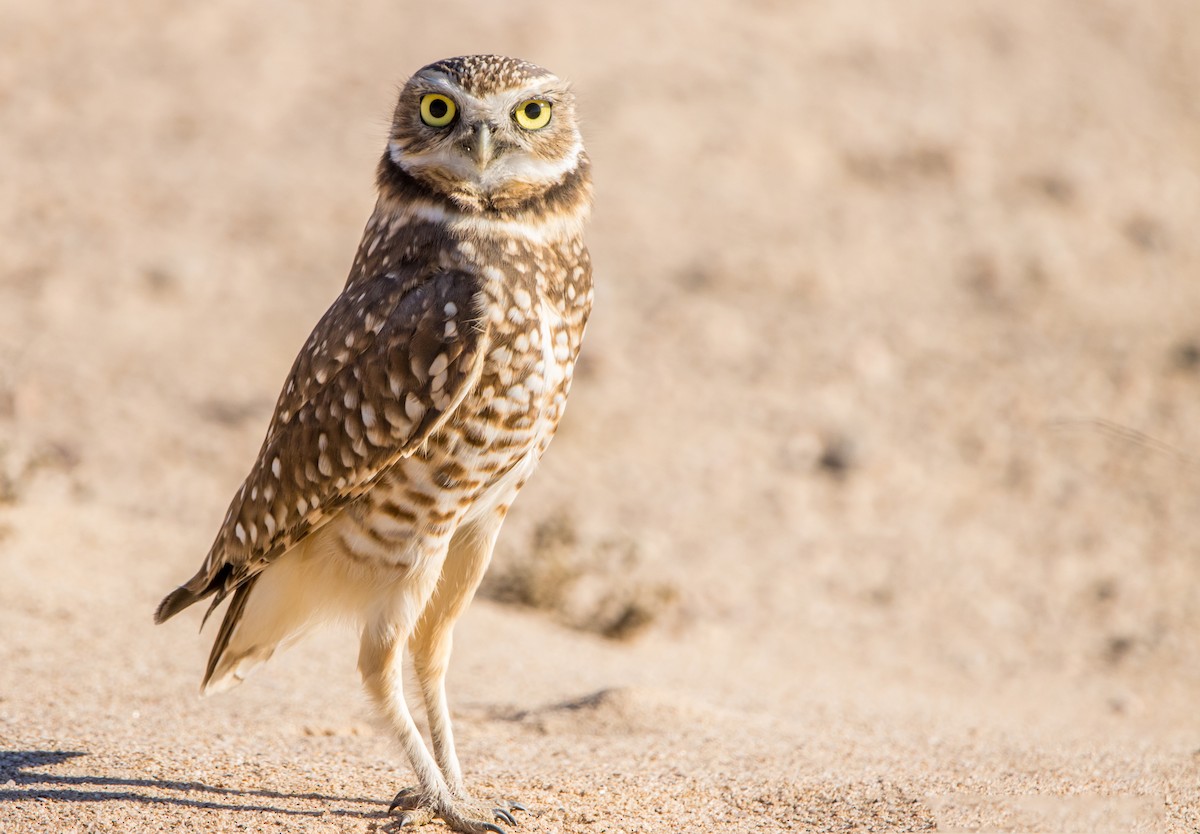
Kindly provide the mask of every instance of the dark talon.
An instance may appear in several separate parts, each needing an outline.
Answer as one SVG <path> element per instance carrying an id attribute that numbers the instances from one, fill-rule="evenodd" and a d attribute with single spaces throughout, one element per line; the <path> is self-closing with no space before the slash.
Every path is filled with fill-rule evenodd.
<path id="1" fill-rule="evenodd" d="M 507 804 L 507 809 L 512 810 L 519 811 L 528 813 L 529 809 L 522 804 L 518 802 L 513 801 L 509 801 Z"/>
<path id="2" fill-rule="evenodd" d="M 404 810 L 413 810 L 419 805 L 419 801 L 413 801 L 417 798 L 418 792 L 416 789 L 409 787 L 401 790 L 396 794 L 389 807 L 388 812 L 390 815 L 396 808 L 401 808 Z M 403 803 L 412 803 L 407 806 Z"/>
<path id="3" fill-rule="evenodd" d="M 508 811 L 502 808 L 494 808 L 493 813 L 495 817 L 511 825 L 517 825 L 517 820 Z"/>
<path id="4" fill-rule="evenodd" d="M 502 828 L 498 826 L 491 823 L 482 823 L 485 830 L 492 832 L 495 834 L 507 834 L 507 832 Z"/>

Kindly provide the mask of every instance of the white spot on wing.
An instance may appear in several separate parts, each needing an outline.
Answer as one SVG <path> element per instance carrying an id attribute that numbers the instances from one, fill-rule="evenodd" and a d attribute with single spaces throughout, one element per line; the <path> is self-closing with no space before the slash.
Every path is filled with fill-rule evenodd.
<path id="1" fill-rule="evenodd" d="M 449 362 L 447 354 L 443 352 L 438 354 L 430 365 L 429 371 L 429 375 L 435 377 L 441 375 L 446 371 Z M 438 384 L 433 387 L 441 387 Z"/>
<path id="2" fill-rule="evenodd" d="M 409 393 L 405 399 L 405 411 L 410 420 L 414 423 L 419 422 L 425 414 L 425 407 L 420 400 L 415 394 Z"/>

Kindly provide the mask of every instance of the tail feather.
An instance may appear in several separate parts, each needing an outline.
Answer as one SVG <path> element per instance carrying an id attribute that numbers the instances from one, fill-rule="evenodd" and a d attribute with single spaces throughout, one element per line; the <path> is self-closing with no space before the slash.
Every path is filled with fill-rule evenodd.
<path id="1" fill-rule="evenodd" d="M 320 623 L 338 619 L 354 621 L 379 595 L 377 574 L 350 570 L 339 560 L 328 557 L 327 548 L 303 546 L 281 556 L 259 573 L 233 581 L 228 565 L 211 578 L 200 575 L 169 594 L 160 605 L 155 620 L 162 622 L 187 606 L 215 594 L 209 613 L 228 595 L 230 599 L 211 650 L 201 689 L 206 694 L 222 691 L 242 681 L 258 665 Z"/>
<path id="2" fill-rule="evenodd" d="M 230 662 L 222 663 L 229 648 L 232 637 L 245 612 L 250 593 L 259 578 L 256 576 L 237 588 L 225 613 L 208 659 L 205 676 L 201 685 L 202 692 L 219 691 L 240 682 L 244 675 L 238 674 L 238 669 Z M 219 667 L 223 667 L 221 676 L 217 681 L 213 678 Z M 272 645 L 260 660 L 265 660 L 273 651 Z M 239 661 L 242 657 L 231 657 L 231 661 Z"/>
<path id="3" fill-rule="evenodd" d="M 191 605 L 198 601 L 200 597 L 185 586 L 180 586 L 166 596 L 160 603 L 155 612 L 154 619 L 156 624 L 161 624 Z"/>
<path id="4" fill-rule="evenodd" d="M 215 593 L 219 594 L 213 606 L 222 600 L 227 592 L 232 569 L 229 565 L 225 565 L 213 576 L 203 570 L 187 582 L 170 593 L 160 602 L 154 617 L 156 624 L 161 624 L 193 604 Z"/>
<path id="5" fill-rule="evenodd" d="M 273 655 L 278 648 L 289 645 L 318 623 L 328 618 L 324 608 L 330 594 L 337 596 L 337 570 L 330 571 L 323 561 L 304 558 L 306 554 L 300 552 L 286 555 L 240 585 L 232 593 L 208 661 L 202 692 L 208 694 L 230 688 L 245 679 L 253 669 Z"/>

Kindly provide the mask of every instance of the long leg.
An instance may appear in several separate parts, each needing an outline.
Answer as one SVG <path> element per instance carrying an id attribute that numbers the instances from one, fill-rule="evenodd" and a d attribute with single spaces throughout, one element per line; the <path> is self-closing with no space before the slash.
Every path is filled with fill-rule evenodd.
<path id="1" fill-rule="evenodd" d="M 359 669 L 366 689 L 398 737 L 417 778 L 423 806 L 428 809 L 430 819 L 434 809 L 449 800 L 450 792 L 434 760 L 427 750 L 406 703 L 403 690 L 402 663 L 403 648 L 424 600 L 414 598 L 413 589 L 405 588 L 391 609 L 376 616 L 363 630 L 359 658 Z"/>
<path id="2" fill-rule="evenodd" d="M 462 773 L 456 753 L 445 687 L 445 679 L 453 643 L 453 626 L 471 601 L 487 568 L 503 518 L 504 510 L 498 510 L 490 517 L 458 531 L 451 542 L 439 581 L 409 641 L 415 672 L 422 691 L 428 717 L 435 758 L 447 785 L 455 796 L 465 797 Z"/>
<path id="3" fill-rule="evenodd" d="M 406 578 L 389 605 L 370 618 L 363 632 L 359 658 L 359 667 L 366 689 L 390 723 L 403 747 L 418 781 L 416 790 L 401 791 L 392 807 L 401 809 L 399 825 L 404 826 L 425 824 L 435 817 L 441 819 L 454 831 L 481 834 L 485 832 L 504 834 L 503 829 L 478 817 L 494 817 L 512 820 L 506 811 L 477 806 L 460 793 L 453 792 L 426 747 L 406 703 L 403 690 L 402 661 L 403 650 L 416 625 L 419 615 L 428 605 L 442 565 L 438 562 L 427 569 L 424 575 Z"/>

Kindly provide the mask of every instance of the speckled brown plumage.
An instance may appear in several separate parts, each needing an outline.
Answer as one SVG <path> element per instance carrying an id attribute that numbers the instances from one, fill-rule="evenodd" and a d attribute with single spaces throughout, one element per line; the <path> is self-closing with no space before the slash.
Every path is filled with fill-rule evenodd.
<path id="1" fill-rule="evenodd" d="M 591 202 L 590 167 L 575 124 L 572 95 L 562 81 L 533 64 L 496 56 L 472 56 L 437 62 L 416 73 L 401 92 L 377 178 L 379 194 L 342 293 L 314 328 L 287 378 L 257 460 L 234 497 L 205 562 L 193 578 L 165 598 L 156 615 L 160 622 L 208 595 L 213 607 L 232 594 L 205 673 L 205 688 L 223 689 L 319 619 L 355 617 L 364 627 L 360 666 L 368 690 L 395 727 L 418 778 L 418 787 L 397 797 L 396 807 L 407 825 L 439 817 L 457 831 L 496 830 L 467 799 L 453 746 L 443 684 L 453 623 L 468 603 L 488 562 L 504 514 L 545 450 L 562 415 L 592 300 L 591 266 L 581 233 Z M 412 655 L 431 719 L 435 758 L 425 751 L 393 679 L 405 646 Z M 430 95 L 450 100 L 437 109 L 453 117 L 440 127 L 421 108 Z M 517 107 L 532 113 L 551 117 L 537 130 L 521 126 Z"/>

